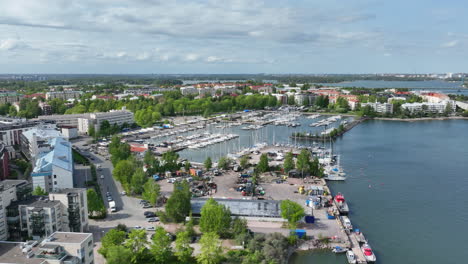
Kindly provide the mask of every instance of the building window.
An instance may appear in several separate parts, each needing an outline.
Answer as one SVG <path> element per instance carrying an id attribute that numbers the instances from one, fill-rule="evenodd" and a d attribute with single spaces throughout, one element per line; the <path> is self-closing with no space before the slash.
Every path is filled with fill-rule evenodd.
<path id="1" fill-rule="evenodd" d="M 54 179 L 57 178 L 56 174 L 55 176 L 54 174 Z"/>
<path id="2" fill-rule="evenodd" d="M 54 181 L 54 185 L 57 185 L 57 181 Z"/>
<path id="3" fill-rule="evenodd" d="M 93 251 L 91 250 L 88 255 L 89 255 L 90 258 L 93 253 Z"/>

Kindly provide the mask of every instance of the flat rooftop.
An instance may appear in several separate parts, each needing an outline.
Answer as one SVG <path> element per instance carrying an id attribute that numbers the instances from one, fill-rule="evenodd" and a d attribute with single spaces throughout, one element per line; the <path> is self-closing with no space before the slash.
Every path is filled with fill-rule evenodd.
<path id="1" fill-rule="evenodd" d="M 65 232 L 55 232 L 50 236 L 48 237 L 53 239 L 49 242 L 46 243 L 50 243 L 56 244 L 64 243 L 80 243 L 86 240 L 90 237 L 92 237 L 92 233 L 85 233 Z"/>
<path id="2" fill-rule="evenodd" d="M 44 262 L 44 259 L 32 258 L 27 258 L 25 254 L 22 253 L 22 249 L 20 247 L 21 242 L 0 242 L 0 263 L 3 264 L 15 264 L 19 263 L 28 264 L 40 264 Z"/>

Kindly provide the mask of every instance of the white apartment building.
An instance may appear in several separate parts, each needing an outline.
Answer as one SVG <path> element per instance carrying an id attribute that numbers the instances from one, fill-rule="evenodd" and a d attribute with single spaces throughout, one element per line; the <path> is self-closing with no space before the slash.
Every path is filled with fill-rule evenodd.
<path id="1" fill-rule="evenodd" d="M 31 185 L 25 180 L 5 180 L 0 182 L 0 241 L 9 239 L 8 238 L 7 210 L 7 208 L 12 202 L 23 199 L 26 192 L 31 192 Z"/>
<path id="2" fill-rule="evenodd" d="M 298 105 L 304 105 L 305 102 L 307 102 L 307 105 L 311 105 L 314 101 L 315 99 L 315 95 L 312 94 L 296 93 L 295 92 L 294 97 L 295 103 Z"/>
<path id="3" fill-rule="evenodd" d="M 39 121 L 40 120 L 55 121 L 55 123 L 59 126 L 73 126 L 77 127 L 79 118 L 90 118 L 90 114 L 89 113 L 85 113 L 83 114 L 76 114 L 56 115 L 44 115 L 38 116 Z"/>
<path id="4" fill-rule="evenodd" d="M 0 248 L 1 264 L 12 264 L 16 263 L 29 264 L 94 264 L 94 255 L 93 251 L 94 245 L 93 237 L 91 233 L 81 233 L 55 232 L 39 243 L 38 241 L 18 242 L 8 242 L 6 241 L 0 242 Z"/>
<path id="5" fill-rule="evenodd" d="M 103 121 L 106 120 L 112 125 L 116 124 L 121 125 L 125 123 L 130 125 L 134 123 L 134 114 L 131 112 L 124 109 L 122 110 L 113 110 L 108 112 L 92 113 L 90 114 L 89 118 L 78 118 L 78 131 L 81 133 L 88 133 L 89 129 L 92 125 L 95 127 L 96 131 L 98 131 Z"/>
<path id="6" fill-rule="evenodd" d="M 60 132 L 56 128 L 55 124 L 42 124 L 23 132 L 21 136 L 21 149 L 24 155 L 29 159 L 33 160 L 34 162 L 40 153 L 47 152 L 51 150 L 50 144 L 48 144 L 49 140 L 58 137 L 62 136 Z"/>
<path id="7" fill-rule="evenodd" d="M 71 188 L 67 189 L 63 189 L 59 192 L 49 193 L 49 199 L 53 201 L 60 201 L 63 205 L 61 209 L 62 221 L 63 224 L 62 231 L 81 232 L 88 231 L 88 213 L 87 196 L 87 192 L 85 188 Z"/>
<path id="8" fill-rule="evenodd" d="M 198 89 L 193 86 L 184 86 L 186 87 L 181 87 L 180 90 L 181 94 L 183 95 L 198 94 Z"/>
<path id="9" fill-rule="evenodd" d="M 69 188 L 73 188 L 73 163 L 71 143 L 61 137 L 57 137 L 46 142 L 50 146 L 51 150 L 38 156 L 31 174 L 33 184 L 33 188 L 40 187 L 47 192 L 58 191 Z"/>
<path id="10" fill-rule="evenodd" d="M 452 112 L 456 111 L 456 105 L 455 101 L 450 100 L 446 100 L 438 103 L 431 103 L 427 102 L 419 103 L 406 103 L 401 105 L 402 108 L 408 110 L 412 113 L 418 112 L 431 113 L 443 113 L 447 110 L 447 105 L 450 104 L 450 109 L 451 107 Z"/>
<path id="11" fill-rule="evenodd" d="M 362 103 L 361 106 L 362 107 L 370 106 L 375 112 L 380 113 L 393 113 L 393 104 L 388 103 L 384 103 L 376 102 L 374 103 Z"/>
<path id="12" fill-rule="evenodd" d="M 40 199 L 42 200 L 29 201 L 24 204 L 19 204 L 18 206 L 20 223 L 20 228 L 22 232 L 27 232 L 28 236 L 36 240 L 49 236 L 57 231 L 63 230 L 63 224 L 61 215 L 62 213 L 62 205 L 60 201 L 51 201 L 47 199 Z"/>
<path id="13" fill-rule="evenodd" d="M 81 96 L 83 92 L 79 91 L 57 91 L 55 92 L 47 92 L 46 95 L 46 100 L 56 99 L 55 98 L 66 100 L 71 99 L 77 99 Z"/>

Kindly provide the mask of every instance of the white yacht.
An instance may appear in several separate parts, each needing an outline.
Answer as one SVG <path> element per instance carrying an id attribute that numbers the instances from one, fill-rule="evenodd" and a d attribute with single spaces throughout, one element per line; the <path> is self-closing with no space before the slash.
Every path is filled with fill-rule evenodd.
<path id="1" fill-rule="evenodd" d="M 346 256 L 349 264 L 356 264 L 357 260 L 356 261 L 356 257 L 353 251 L 352 250 L 348 250 L 346 253 Z"/>

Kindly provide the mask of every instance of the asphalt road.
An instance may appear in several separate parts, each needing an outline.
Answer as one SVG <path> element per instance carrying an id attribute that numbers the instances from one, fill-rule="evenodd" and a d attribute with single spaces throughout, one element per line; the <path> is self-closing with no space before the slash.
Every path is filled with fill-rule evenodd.
<path id="1" fill-rule="evenodd" d="M 110 160 L 106 160 L 104 156 L 88 151 L 84 151 L 84 148 L 88 148 L 91 146 L 82 146 L 91 139 L 89 138 L 81 138 L 83 139 L 75 140 L 72 142 L 74 146 L 79 148 L 81 153 L 86 156 L 89 155 L 92 159 L 89 160 L 97 167 L 100 165 L 101 169 L 97 169 L 97 176 L 104 202 L 106 207 L 109 208 L 109 204 L 106 196 L 106 192 L 109 192 L 116 204 L 117 212 L 111 213 L 110 210 L 106 219 L 100 220 L 90 220 L 90 225 L 96 225 L 92 229 L 97 231 L 102 228 L 114 227 L 121 223 L 126 225 L 129 227 L 140 226 L 145 227 L 154 226 L 154 223 L 148 223 L 143 214 L 146 211 L 155 211 L 155 208 L 143 209 L 139 203 L 140 199 L 120 194 L 123 190 L 123 189 L 120 183 L 114 180 L 112 176 L 113 166 Z M 100 179 L 102 174 L 105 179 Z"/>

